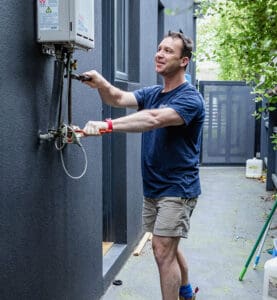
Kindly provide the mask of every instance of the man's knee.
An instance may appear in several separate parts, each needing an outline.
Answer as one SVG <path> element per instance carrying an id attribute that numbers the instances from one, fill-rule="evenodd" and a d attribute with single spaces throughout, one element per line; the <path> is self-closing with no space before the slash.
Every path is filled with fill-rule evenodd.
<path id="1" fill-rule="evenodd" d="M 165 246 L 162 245 L 158 243 L 153 243 L 153 252 L 156 262 L 157 260 L 158 265 L 162 265 L 164 262 L 168 257 L 168 251 Z"/>
<path id="2" fill-rule="evenodd" d="M 161 266 L 165 264 L 169 264 L 173 262 L 176 258 L 177 253 L 178 241 L 179 239 L 167 237 L 164 237 L 154 236 L 152 240 L 152 244 L 154 256 L 159 266 Z"/>

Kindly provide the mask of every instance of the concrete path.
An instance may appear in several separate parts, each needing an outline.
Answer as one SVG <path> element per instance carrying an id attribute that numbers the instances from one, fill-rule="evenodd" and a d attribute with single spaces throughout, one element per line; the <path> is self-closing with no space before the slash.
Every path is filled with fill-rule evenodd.
<path id="1" fill-rule="evenodd" d="M 202 186 L 202 193 L 191 220 L 191 231 L 188 239 L 181 241 L 181 247 L 188 260 L 190 271 L 190 279 L 193 286 L 199 286 L 198 300 L 261 300 L 263 285 L 263 266 L 265 261 L 271 257 L 266 250 L 272 247 L 272 238 L 277 236 L 276 226 L 277 222 L 276 211 L 261 257 L 260 262 L 256 270 L 252 269 L 255 254 L 242 281 L 237 280 L 241 271 L 254 245 L 267 217 L 274 203 L 271 192 L 266 192 L 264 183 L 256 179 L 245 179 L 245 167 L 202 167 L 200 171 Z M 151 242 L 147 242 L 140 256 L 131 256 L 116 278 L 124 281 L 121 286 L 111 285 L 101 300 L 161 300 L 158 272 L 152 253 Z"/>

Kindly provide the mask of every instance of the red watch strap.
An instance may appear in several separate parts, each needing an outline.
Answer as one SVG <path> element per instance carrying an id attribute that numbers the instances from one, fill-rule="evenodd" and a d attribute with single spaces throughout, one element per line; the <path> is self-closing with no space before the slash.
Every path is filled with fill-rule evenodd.
<path id="1" fill-rule="evenodd" d="M 107 132 L 112 132 L 113 130 L 113 124 L 111 119 L 109 118 L 104 120 L 108 123 L 108 127 Z"/>

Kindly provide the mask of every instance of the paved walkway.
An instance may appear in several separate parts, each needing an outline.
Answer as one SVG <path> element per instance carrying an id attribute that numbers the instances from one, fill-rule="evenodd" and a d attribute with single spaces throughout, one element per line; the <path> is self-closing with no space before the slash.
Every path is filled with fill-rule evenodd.
<path id="1" fill-rule="evenodd" d="M 245 179 L 245 167 L 202 167 L 200 173 L 202 184 L 202 194 L 191 219 L 191 231 L 188 239 L 181 241 L 181 247 L 188 260 L 190 268 L 190 279 L 193 286 L 199 286 L 198 300 L 261 300 L 263 284 L 263 266 L 265 261 L 271 257 L 266 250 L 272 247 L 272 238 L 277 236 L 276 226 L 277 222 L 276 212 L 274 216 L 270 232 L 266 241 L 257 270 L 253 270 L 251 262 L 242 282 L 238 280 L 240 273 L 263 226 L 267 216 L 273 205 L 272 193 L 266 192 L 264 183 L 256 179 Z M 140 256 L 131 256 L 116 278 L 124 281 L 121 286 L 111 285 L 101 300 L 161 300 L 158 272 L 152 253 L 151 242 L 147 242 Z"/>

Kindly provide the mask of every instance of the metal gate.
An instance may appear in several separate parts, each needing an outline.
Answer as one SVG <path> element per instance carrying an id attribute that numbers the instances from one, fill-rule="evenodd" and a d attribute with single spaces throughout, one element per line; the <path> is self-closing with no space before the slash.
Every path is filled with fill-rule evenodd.
<path id="1" fill-rule="evenodd" d="M 200 81 L 199 86 L 205 101 L 206 107 L 206 117 L 204 125 L 203 134 L 201 160 L 201 164 L 220 164 L 224 165 L 241 164 L 245 164 L 246 159 L 254 157 L 255 141 L 255 119 L 252 115 L 255 109 L 255 103 L 251 94 L 251 88 L 243 82 L 231 81 Z"/>

